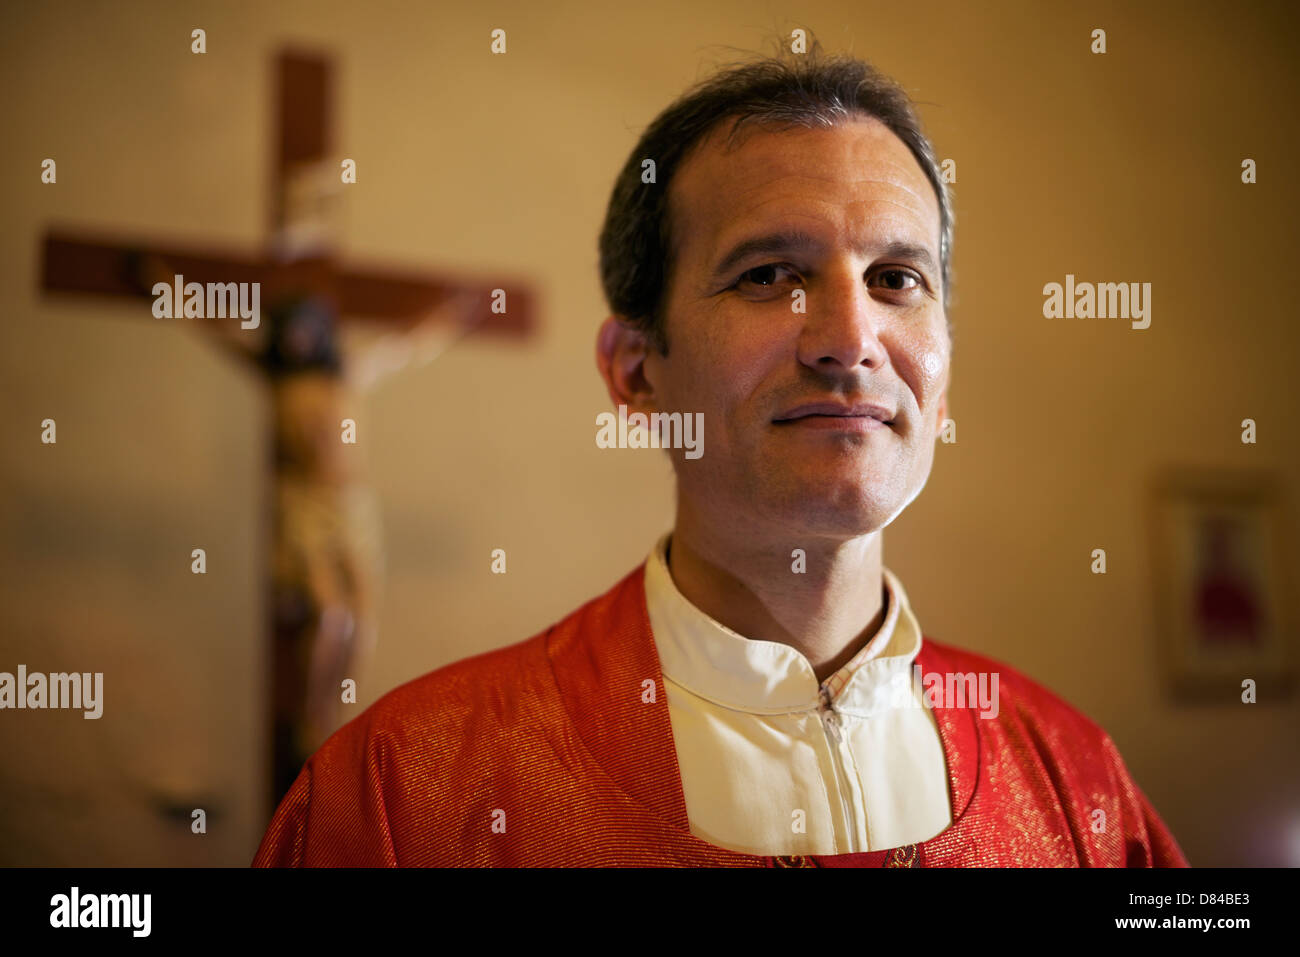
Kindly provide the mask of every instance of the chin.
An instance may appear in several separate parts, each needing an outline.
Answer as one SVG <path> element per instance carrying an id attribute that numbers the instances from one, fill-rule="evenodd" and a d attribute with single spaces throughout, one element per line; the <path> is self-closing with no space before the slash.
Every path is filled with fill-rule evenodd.
<path id="1" fill-rule="evenodd" d="M 766 522 L 805 533 L 846 539 L 872 533 L 889 525 L 919 493 L 925 482 L 916 483 L 914 475 L 902 475 L 888 463 L 864 461 L 863 457 L 851 456 L 834 461 L 806 459 L 796 463 L 786 458 L 778 467 L 760 466 L 734 474 L 726 485 Z"/>
<path id="2" fill-rule="evenodd" d="M 797 494 L 772 503 L 773 510 L 780 513 L 785 523 L 807 533 L 848 539 L 872 533 L 888 525 L 902 509 L 899 503 L 883 500 L 871 490 L 851 486 L 834 492 L 824 485 L 819 488 L 808 488 Z"/>

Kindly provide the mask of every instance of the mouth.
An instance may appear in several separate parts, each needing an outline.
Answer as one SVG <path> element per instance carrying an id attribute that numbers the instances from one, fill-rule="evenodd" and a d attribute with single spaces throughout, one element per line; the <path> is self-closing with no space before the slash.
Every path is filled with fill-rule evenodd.
<path id="1" fill-rule="evenodd" d="M 789 429 L 813 429 L 862 433 L 893 427 L 891 422 L 887 422 L 875 417 L 864 415 L 841 415 L 813 413 L 793 418 L 774 420 L 773 424 L 778 427 Z"/>
<path id="2" fill-rule="evenodd" d="M 847 405 L 835 403 L 810 403 L 793 408 L 773 419 L 772 424 L 780 426 L 806 426 L 822 428 L 835 428 L 867 431 L 893 425 L 893 414 L 882 405 L 874 403 L 862 403 Z"/>

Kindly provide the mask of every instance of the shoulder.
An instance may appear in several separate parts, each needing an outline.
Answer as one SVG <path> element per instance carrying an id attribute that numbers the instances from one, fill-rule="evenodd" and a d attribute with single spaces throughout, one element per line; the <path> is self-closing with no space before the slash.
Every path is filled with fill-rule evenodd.
<path id="1" fill-rule="evenodd" d="M 556 678 L 556 650 L 579 644 L 610 628 L 612 616 L 628 612 L 620 608 L 632 593 L 639 567 L 603 594 L 593 598 L 554 623 L 522 641 L 457 660 L 392 689 L 333 734 L 311 759 L 316 764 L 332 761 L 354 763 L 364 752 L 427 756 L 444 749 L 466 754 L 499 744 L 508 748 L 520 735 L 544 733 L 566 719 Z"/>
<path id="2" fill-rule="evenodd" d="M 1108 751 L 1115 748 L 1106 731 L 1086 714 L 1046 686 L 1004 662 L 969 650 L 937 642 L 926 636 L 924 640 L 929 667 L 943 673 L 973 674 L 980 678 L 985 675 L 996 700 L 997 713 L 994 719 L 1001 726 L 1016 726 L 1029 734 L 1041 745 L 1050 746 L 1056 751 L 1065 746 L 1074 749 L 1082 744 Z"/>
<path id="3" fill-rule="evenodd" d="M 999 713 L 990 720 L 976 719 L 983 757 L 1003 783 L 1015 772 L 1032 793 L 1056 796 L 1074 834 L 1076 846 L 1088 865 L 1131 866 L 1187 866 L 1186 859 L 1170 833 L 1132 777 L 1113 739 L 1099 724 L 1050 689 L 1004 663 L 977 653 L 924 639 L 926 670 L 997 675 Z M 1108 831 L 1107 819 L 1115 823 Z"/>
<path id="4" fill-rule="evenodd" d="M 527 719 L 527 713 L 556 692 L 544 646 L 548 629 L 522 641 L 452 662 L 394 688 L 336 731 L 310 759 L 317 764 L 336 761 L 353 762 L 363 753 L 422 753 L 428 755 L 478 735 L 495 734 Z"/>
<path id="5" fill-rule="evenodd" d="M 336 731 L 308 759 L 275 814 L 253 863 L 270 866 L 392 866 L 407 863 L 433 846 L 421 838 L 429 826 L 431 806 L 440 808 L 440 822 L 457 813 L 494 771 L 504 769 L 505 761 L 485 761 L 486 754 L 509 754 L 503 743 L 518 737 L 517 729 L 545 735 L 546 729 L 530 729 L 526 711 L 548 695 L 544 631 L 524 641 L 453 662 L 390 691 Z"/>
<path id="6" fill-rule="evenodd" d="M 1133 782 L 1116 744 L 1101 725 L 1049 688 L 1003 662 L 972 651 L 934 642 L 927 637 L 924 641 L 929 650 L 927 666 L 939 671 L 989 676 L 997 713 L 987 718 L 977 712 L 975 721 L 986 754 L 1005 765 L 1017 765 L 1030 776 L 1045 774 L 1057 782 L 1071 781 L 1080 793 L 1099 788 L 1111 793 L 1127 792 Z"/>

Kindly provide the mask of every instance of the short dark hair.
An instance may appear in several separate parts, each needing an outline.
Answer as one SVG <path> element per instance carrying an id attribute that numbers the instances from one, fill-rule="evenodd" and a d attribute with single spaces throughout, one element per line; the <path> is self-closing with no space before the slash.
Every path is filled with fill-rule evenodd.
<path id="1" fill-rule="evenodd" d="M 643 133 L 615 182 L 599 240 L 600 275 L 608 307 L 646 333 L 662 354 L 667 352 L 664 306 L 675 253 L 669 216 L 668 188 L 674 174 L 697 144 L 726 119 L 736 119 L 727 143 L 748 123 L 770 128 L 829 127 L 854 116 L 866 115 L 880 120 L 909 148 L 936 192 L 940 216 L 940 255 L 945 309 L 949 300 L 953 216 L 950 197 L 930 142 L 924 134 L 910 98 L 900 86 L 867 63 L 848 55 L 822 55 L 815 40 L 810 53 L 767 56 L 722 70 L 691 88 L 661 113 Z M 642 167 L 645 159 L 654 160 L 656 183 L 642 183 Z"/>

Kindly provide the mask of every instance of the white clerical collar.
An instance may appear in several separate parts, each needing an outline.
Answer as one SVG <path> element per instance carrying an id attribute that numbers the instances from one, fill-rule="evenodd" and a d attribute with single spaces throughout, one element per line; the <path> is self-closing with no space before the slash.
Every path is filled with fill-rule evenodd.
<path id="1" fill-rule="evenodd" d="M 644 578 L 648 614 L 664 677 L 694 694 L 724 706 L 753 713 L 783 713 L 820 707 L 820 688 L 813 667 L 801 651 L 782 643 L 743 637 L 694 606 L 678 591 L 667 566 L 666 553 L 670 534 L 663 535 L 647 558 Z M 922 635 L 900 582 L 887 568 L 882 568 L 886 608 L 884 623 L 866 646 L 825 682 L 837 710 L 867 715 L 884 706 L 900 680 L 907 680 L 915 657 L 921 646 Z"/>

